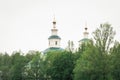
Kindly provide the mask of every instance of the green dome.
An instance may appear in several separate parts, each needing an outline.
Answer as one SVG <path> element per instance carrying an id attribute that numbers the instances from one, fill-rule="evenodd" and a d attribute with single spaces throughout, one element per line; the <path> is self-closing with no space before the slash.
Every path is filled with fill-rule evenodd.
<path id="1" fill-rule="evenodd" d="M 87 38 L 84 38 L 79 41 L 80 42 L 89 42 L 91 40 Z"/>
<path id="2" fill-rule="evenodd" d="M 48 38 L 49 39 L 62 39 L 60 37 L 56 35 L 53 35 Z"/>
<path id="3" fill-rule="evenodd" d="M 52 51 L 63 51 L 65 49 L 54 47 L 49 47 L 51 48 L 47 48 L 46 51 L 45 49 L 43 53 L 46 53 Z"/>

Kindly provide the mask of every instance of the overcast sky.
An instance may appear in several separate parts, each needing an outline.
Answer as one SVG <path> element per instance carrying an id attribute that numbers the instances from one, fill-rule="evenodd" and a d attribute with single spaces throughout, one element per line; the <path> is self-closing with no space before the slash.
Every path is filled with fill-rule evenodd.
<path id="1" fill-rule="evenodd" d="M 42 51 L 48 48 L 48 38 L 51 34 L 51 32 L 53 17 L 55 15 L 57 23 L 57 28 L 59 29 L 58 34 L 62 39 L 61 42 L 61 47 L 64 48 L 67 46 L 68 39 L 74 41 L 76 47 L 78 45 L 78 41 L 83 38 L 83 34 L 85 25 L 85 22 L 87 22 L 88 30 L 90 34 L 89 37 L 90 38 L 93 31 L 98 27 L 100 23 L 109 22 L 113 27 L 115 31 L 116 29 L 116 34 L 115 39 L 119 41 L 120 41 L 120 0 L 0 0 L 0 52 L 5 52 L 12 53 L 13 51 L 20 50 L 24 52 L 26 52 L 29 50 L 37 50 Z"/>

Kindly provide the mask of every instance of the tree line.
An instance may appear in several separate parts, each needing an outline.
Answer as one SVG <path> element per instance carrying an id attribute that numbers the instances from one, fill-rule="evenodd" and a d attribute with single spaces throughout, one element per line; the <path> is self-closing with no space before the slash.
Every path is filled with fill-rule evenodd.
<path id="1" fill-rule="evenodd" d="M 73 52 L 73 47 L 71 47 L 71 46 L 67 48 L 69 50 L 59 51 L 50 51 L 47 53 L 43 54 L 39 51 L 30 51 L 25 55 L 20 51 L 13 52 L 13 54 L 12 55 L 8 55 L 8 53 L 0 53 L 0 80 L 120 80 L 120 44 L 119 42 L 114 40 L 115 32 L 111 26 L 110 24 L 106 23 L 102 24 L 93 32 L 93 40 L 92 38 L 89 42 L 81 44 L 78 49 L 77 51 Z"/>

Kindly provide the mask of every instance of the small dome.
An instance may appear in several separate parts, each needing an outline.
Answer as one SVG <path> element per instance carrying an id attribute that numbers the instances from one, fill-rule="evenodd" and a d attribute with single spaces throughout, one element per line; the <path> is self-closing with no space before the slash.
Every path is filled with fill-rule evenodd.
<path id="1" fill-rule="evenodd" d="M 53 35 L 48 38 L 49 39 L 62 39 L 60 37 L 56 35 Z"/>
<path id="2" fill-rule="evenodd" d="M 43 53 L 46 53 L 52 51 L 63 51 L 65 49 L 54 47 L 49 47 L 51 48 L 47 48 L 46 51 L 45 49 Z"/>
<path id="3" fill-rule="evenodd" d="M 89 42 L 91 40 L 87 38 L 84 38 L 79 41 L 80 42 Z"/>

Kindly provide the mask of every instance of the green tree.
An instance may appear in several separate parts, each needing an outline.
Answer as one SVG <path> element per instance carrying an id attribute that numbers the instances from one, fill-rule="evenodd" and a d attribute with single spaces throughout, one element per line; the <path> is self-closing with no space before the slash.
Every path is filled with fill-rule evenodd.
<path id="1" fill-rule="evenodd" d="M 39 51 L 35 51 L 34 53 L 35 55 L 33 59 L 27 64 L 26 65 L 24 68 L 24 72 L 23 72 L 25 79 L 30 80 L 45 80 L 46 78 L 46 70 L 45 66 L 46 68 L 45 63 L 44 57 Z"/>
<path id="2" fill-rule="evenodd" d="M 45 60 L 47 60 L 49 64 L 47 70 L 47 74 L 51 80 L 74 80 L 72 79 L 73 75 L 73 71 L 72 73 L 74 66 L 74 57 L 72 53 L 70 52 L 65 52 L 67 51 L 63 52 L 59 52 L 57 51 L 55 52 L 47 53 L 48 55 L 47 54 L 47 59 Z"/>
<path id="3" fill-rule="evenodd" d="M 29 50 L 25 56 L 27 59 L 29 63 L 36 55 L 36 51 L 37 52 L 39 51 L 30 50 L 30 52 Z"/>
<path id="4" fill-rule="evenodd" d="M 21 52 L 14 52 L 16 53 L 12 54 L 11 58 L 12 56 L 12 66 L 10 70 L 10 76 L 11 78 L 9 79 L 14 80 L 22 80 L 24 78 L 22 76 L 23 68 L 27 62 L 27 61 L 25 57 L 25 56 L 22 55 Z"/>
<path id="5" fill-rule="evenodd" d="M 93 36 L 95 40 L 95 46 L 90 44 L 85 50 L 79 59 L 77 60 L 76 65 L 74 71 L 75 75 L 74 73 L 74 79 L 77 80 L 111 80 L 112 78 L 111 74 L 111 70 L 109 58 L 109 53 L 108 55 L 110 47 L 110 46 L 112 43 L 114 38 L 115 32 L 114 32 L 112 27 L 109 24 L 105 23 L 106 24 L 101 24 L 99 29 L 98 27 L 95 31 L 94 33 L 93 31 Z"/>
<path id="6" fill-rule="evenodd" d="M 112 73 L 114 80 L 120 80 L 120 61 L 119 63 L 120 59 L 120 43 L 118 42 L 116 42 L 114 46 L 111 50 L 111 58 L 110 58 L 112 69 Z"/>
<path id="7" fill-rule="evenodd" d="M 6 53 L 2 54 L 0 54 L 0 71 L 2 71 L 2 77 L 1 75 L 2 79 L 3 80 L 9 80 L 9 70 L 11 66 L 11 60 L 10 56 Z"/>
<path id="8" fill-rule="evenodd" d="M 92 45 L 89 45 L 87 48 L 87 50 L 83 52 L 83 53 L 79 59 L 77 60 L 76 65 L 74 71 L 74 80 L 111 80 L 111 77 L 109 73 L 110 71 L 109 66 L 105 64 L 109 64 L 105 62 L 109 62 L 107 61 L 105 61 L 107 57 L 106 55 L 101 55 L 101 52 L 100 54 L 99 49 Z"/>
<path id="9" fill-rule="evenodd" d="M 106 53 L 107 51 L 107 54 L 110 48 L 111 43 L 112 44 L 114 39 L 115 31 L 113 31 L 113 27 L 111 27 L 111 25 L 107 23 L 103 23 L 105 24 L 101 24 L 99 28 L 98 28 L 93 32 L 93 36 L 95 40 L 96 46 L 97 47 L 99 48 L 102 53 Z"/>
<path id="10" fill-rule="evenodd" d="M 86 43 L 81 43 L 83 44 L 79 45 L 78 50 L 75 55 L 76 55 L 76 60 L 80 58 L 83 53 L 87 48 L 87 47 L 89 44 L 90 43 L 84 44 Z"/>

